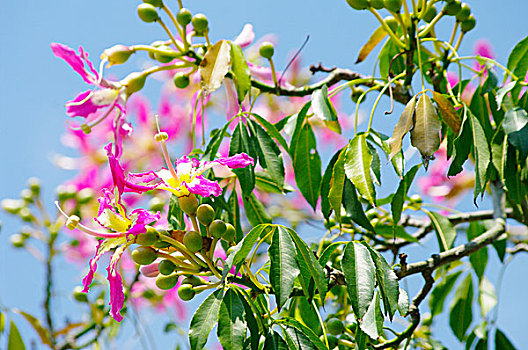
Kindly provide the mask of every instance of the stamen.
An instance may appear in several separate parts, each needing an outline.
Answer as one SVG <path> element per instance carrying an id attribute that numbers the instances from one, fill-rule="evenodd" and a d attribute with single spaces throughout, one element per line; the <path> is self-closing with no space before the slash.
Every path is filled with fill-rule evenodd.
<path id="1" fill-rule="evenodd" d="M 78 225 L 80 221 L 80 219 L 78 216 L 74 215 L 73 215 L 69 217 L 67 221 L 66 226 L 69 230 L 71 230 L 75 229 Z"/>
<path id="2" fill-rule="evenodd" d="M 168 138 L 168 134 L 164 132 L 162 133 L 159 126 L 159 120 L 158 115 L 155 115 L 155 119 L 158 132 L 155 136 L 155 140 L 161 144 L 162 153 L 166 164 L 173 177 L 178 187 L 181 183 L 175 170 L 167 150 L 166 142 L 165 142 Z"/>
<path id="3" fill-rule="evenodd" d="M 96 237 L 103 238 L 113 238 L 122 237 L 121 233 L 109 233 L 96 231 L 85 226 L 79 222 L 77 222 L 76 227 L 71 228 L 68 225 L 70 223 L 70 219 L 73 218 L 71 221 L 74 222 L 76 217 L 80 222 L 80 218 L 74 215 L 70 217 L 69 215 L 64 212 L 60 206 L 58 201 L 55 201 L 55 204 L 59 211 L 63 216 L 67 218 L 67 226 L 70 229 L 76 228 L 83 232 Z"/>

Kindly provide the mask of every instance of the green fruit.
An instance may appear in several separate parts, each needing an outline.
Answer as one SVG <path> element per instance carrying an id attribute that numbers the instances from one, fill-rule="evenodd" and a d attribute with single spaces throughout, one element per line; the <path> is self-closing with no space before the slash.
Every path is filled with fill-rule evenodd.
<path id="1" fill-rule="evenodd" d="M 198 252 L 202 249 L 203 245 L 203 242 L 202 237 L 199 232 L 193 231 L 189 231 L 184 235 L 183 240 L 185 247 L 194 253 Z"/>
<path id="2" fill-rule="evenodd" d="M 144 3 L 149 4 L 156 7 L 162 7 L 163 5 L 163 4 L 162 0 L 143 0 Z"/>
<path id="3" fill-rule="evenodd" d="M 179 72 L 175 74 L 173 79 L 174 83 L 175 86 L 180 89 L 183 89 L 189 86 L 190 81 L 189 76 L 182 72 Z"/>
<path id="4" fill-rule="evenodd" d="M 464 33 L 471 31 L 476 25 L 476 20 L 474 16 L 472 15 L 470 15 L 465 21 L 461 22 L 461 31 Z"/>
<path id="5" fill-rule="evenodd" d="M 182 284 L 178 289 L 178 294 L 180 298 L 184 301 L 188 301 L 194 298 L 195 294 L 196 294 L 194 290 L 193 291 L 193 286 L 189 284 Z"/>
<path id="6" fill-rule="evenodd" d="M 81 291 L 84 289 L 79 286 L 78 286 L 74 288 L 73 292 L 73 296 L 76 301 L 81 302 L 87 302 L 88 300 L 87 294 Z"/>
<path id="7" fill-rule="evenodd" d="M 384 8 L 384 4 L 383 0 L 369 0 L 369 5 L 373 8 L 379 10 Z"/>
<path id="8" fill-rule="evenodd" d="M 149 23 L 154 22 L 159 19 L 159 16 L 156 9 L 153 5 L 144 3 L 142 4 L 141 4 L 137 7 L 137 11 L 138 15 L 143 22 Z"/>
<path id="9" fill-rule="evenodd" d="M 177 14 L 176 18 L 178 23 L 184 26 L 188 25 L 192 20 L 192 16 L 191 12 L 187 9 L 186 8 L 182 8 Z"/>
<path id="10" fill-rule="evenodd" d="M 456 15 L 456 17 L 457 21 L 462 22 L 468 19 L 471 14 L 471 10 L 469 6 L 469 5 L 464 3 L 461 8 L 459 12 Z"/>
<path id="11" fill-rule="evenodd" d="M 203 279 L 197 276 L 186 276 L 182 281 L 182 285 L 188 284 L 192 286 L 197 286 L 202 285 L 206 282 Z"/>
<path id="12" fill-rule="evenodd" d="M 210 235 L 216 238 L 221 238 L 224 233 L 226 230 L 226 225 L 224 221 L 216 219 L 209 226 L 209 231 Z"/>
<path id="13" fill-rule="evenodd" d="M 229 223 L 226 223 L 226 228 L 222 236 L 222 239 L 228 242 L 233 242 L 235 238 L 236 232 L 236 231 L 233 225 Z"/>
<path id="14" fill-rule="evenodd" d="M 358 10 L 363 10 L 367 8 L 368 6 L 368 1 L 366 0 L 346 0 L 350 7 L 351 6 L 353 9 Z"/>
<path id="15" fill-rule="evenodd" d="M 128 96 L 132 95 L 134 93 L 139 91 L 144 87 L 146 80 L 146 75 L 140 72 L 133 72 L 128 75 L 123 81 L 123 85 L 127 86 L 126 87 L 126 92 Z"/>
<path id="16" fill-rule="evenodd" d="M 459 0 L 455 0 L 455 1 L 445 5 L 444 12 L 449 16 L 455 16 L 461 9 L 461 3 Z"/>
<path id="17" fill-rule="evenodd" d="M 428 23 L 430 23 L 437 15 L 437 11 L 435 7 L 433 6 L 432 6 L 428 8 L 423 17 L 423 20 Z"/>
<path id="18" fill-rule="evenodd" d="M 385 22 L 393 32 L 395 32 L 399 25 L 397 20 L 392 16 L 386 16 L 384 20 Z"/>
<path id="19" fill-rule="evenodd" d="M 207 31 L 208 27 L 208 20 L 207 18 L 204 14 L 200 13 L 193 16 L 191 21 L 194 29 L 197 34 L 202 34 Z"/>
<path id="20" fill-rule="evenodd" d="M 142 233 L 137 236 L 136 237 L 136 243 L 142 246 L 150 246 L 154 244 L 158 239 L 159 238 L 159 234 L 157 230 L 152 227 L 148 226 L 146 232 Z"/>
<path id="21" fill-rule="evenodd" d="M 159 272 L 163 275 L 169 275 L 173 273 L 175 271 L 176 267 L 176 266 L 172 261 L 168 260 L 164 259 L 166 260 L 162 260 L 158 265 L 158 268 Z"/>
<path id="22" fill-rule="evenodd" d="M 338 335 L 344 332 L 345 328 L 342 321 L 336 318 L 331 318 L 331 319 L 327 321 L 327 329 L 330 334 L 334 335 Z"/>
<path id="23" fill-rule="evenodd" d="M 194 215 L 199 205 L 198 201 L 196 197 L 193 193 L 192 193 L 187 196 L 178 197 L 179 204 L 182 211 L 186 213 L 188 215 Z"/>
<path id="24" fill-rule="evenodd" d="M 271 59 L 273 57 L 274 53 L 274 47 L 272 43 L 267 41 L 261 44 L 259 48 L 259 52 L 260 56 L 267 59 Z"/>
<path id="25" fill-rule="evenodd" d="M 390 11 L 395 12 L 400 12 L 400 11 L 402 4 L 402 0 L 384 0 L 384 7 Z"/>
<path id="26" fill-rule="evenodd" d="M 178 281 L 178 275 L 174 274 L 168 276 L 160 275 L 162 274 L 158 275 L 155 282 L 157 287 L 163 290 L 167 290 L 171 289 L 175 287 Z"/>
<path id="27" fill-rule="evenodd" d="M 156 251 L 152 248 L 150 247 L 140 246 L 135 249 L 131 254 L 133 261 L 140 265 L 148 265 L 155 261 L 157 257 Z"/>
<path id="28" fill-rule="evenodd" d="M 208 204 L 202 204 L 197 208 L 196 215 L 199 222 L 205 226 L 208 226 L 214 220 L 215 216 L 215 212 L 213 208 L 213 207 Z"/>

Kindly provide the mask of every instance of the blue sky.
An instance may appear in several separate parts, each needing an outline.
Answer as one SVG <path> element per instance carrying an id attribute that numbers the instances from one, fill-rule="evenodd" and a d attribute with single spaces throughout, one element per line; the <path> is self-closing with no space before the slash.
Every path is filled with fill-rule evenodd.
<path id="1" fill-rule="evenodd" d="M 0 199 L 17 196 L 30 176 L 39 176 L 44 184 L 44 197 L 50 206 L 52 198 L 52 189 L 73 174 L 57 170 L 50 161 L 53 154 L 64 151 L 59 138 L 65 126 L 64 102 L 86 86 L 62 61 L 52 56 L 48 43 L 56 41 L 75 47 L 82 44 L 95 60 L 103 49 L 117 43 L 148 43 L 163 37 L 161 28 L 141 22 L 136 16 L 136 5 L 140 2 L 123 0 L 105 1 L 55 0 L 51 2 L 20 0 L 4 2 L 0 14 L 0 78 L 0 152 L 1 168 Z M 213 41 L 223 38 L 234 38 L 246 23 L 253 23 L 257 37 L 270 33 L 276 34 L 279 40 L 275 50 L 277 67 L 285 67 L 287 56 L 299 46 L 310 33 L 310 40 L 303 52 L 303 60 L 307 64 L 322 62 L 326 65 L 352 68 L 366 74 L 372 73 L 372 60 L 365 62 L 357 66 L 353 64 L 362 45 L 376 26 L 376 20 L 366 12 L 351 11 L 344 0 L 327 1 L 273 0 L 262 1 L 232 0 L 216 1 L 212 0 L 184 1 L 185 6 L 195 12 L 205 12 L 209 18 Z M 13 250 L 8 243 L 8 236 L 17 229 L 18 224 L 1 213 L 2 227 L 0 234 L 0 303 L 39 314 L 43 270 L 26 252 Z M 466 37 L 461 48 L 462 55 L 471 54 L 473 41 L 486 37 L 493 45 L 498 61 L 505 63 L 512 47 L 527 34 L 526 17 L 528 2 L 516 0 L 477 0 L 469 2 L 478 21 L 477 28 Z M 500 302 L 500 325 L 517 345 L 528 343 L 528 335 L 523 326 L 528 320 L 528 305 L 523 291 L 528 287 L 523 269 L 528 263 L 527 256 L 518 256 L 507 270 Z M 65 296 L 80 279 L 70 267 L 57 265 L 59 292 Z M 454 342 L 446 321 L 441 321 L 446 328 L 442 337 L 448 342 Z M 497 271 L 492 269 L 490 278 L 495 281 Z"/>

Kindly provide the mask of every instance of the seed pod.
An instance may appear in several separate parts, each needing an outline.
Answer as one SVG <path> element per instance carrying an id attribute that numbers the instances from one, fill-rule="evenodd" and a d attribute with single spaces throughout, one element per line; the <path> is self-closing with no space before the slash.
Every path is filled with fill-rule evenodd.
<path id="1" fill-rule="evenodd" d="M 384 7 L 390 11 L 395 12 L 400 12 L 400 11 L 402 4 L 402 0 L 384 0 Z"/>
<path id="2" fill-rule="evenodd" d="M 173 79 L 174 83 L 175 86 L 180 89 L 183 89 L 189 86 L 190 82 L 189 76 L 186 74 L 182 72 L 179 72 L 175 74 Z"/>
<path id="3" fill-rule="evenodd" d="M 195 286 L 203 285 L 205 282 L 205 280 L 197 276 L 192 275 L 194 276 L 189 276 L 185 277 L 182 281 L 182 285 L 188 284 L 194 287 Z"/>
<path id="4" fill-rule="evenodd" d="M 187 26 L 192 20 L 192 16 L 191 12 L 187 9 L 186 8 L 182 8 L 177 14 L 176 18 L 178 23 L 182 25 L 183 26 Z"/>
<path id="5" fill-rule="evenodd" d="M 196 294 L 194 290 L 193 291 L 193 286 L 189 284 L 182 284 L 178 289 L 178 294 L 181 299 L 185 301 L 188 301 L 194 298 L 195 294 Z"/>
<path id="6" fill-rule="evenodd" d="M 202 249 L 203 245 L 203 242 L 202 237 L 199 232 L 194 231 L 190 231 L 185 234 L 185 235 L 183 239 L 185 247 L 194 253 L 198 252 Z"/>
<path id="7" fill-rule="evenodd" d="M 213 208 L 213 207 L 208 204 L 202 204 L 197 208 L 196 215 L 199 222 L 205 226 L 208 226 L 214 220 L 215 216 L 215 212 Z"/>
<path id="8" fill-rule="evenodd" d="M 428 23 L 430 23 L 437 15 L 437 11 L 435 7 L 434 6 L 430 6 L 425 13 L 423 17 L 423 20 Z"/>
<path id="9" fill-rule="evenodd" d="M 464 3 L 461 8 L 459 12 L 456 15 L 456 19 L 458 22 L 462 22 L 468 19 L 471 14 L 471 10 L 468 4 Z"/>
<path id="10" fill-rule="evenodd" d="M 199 205 L 198 201 L 196 197 L 193 193 L 192 193 L 187 196 L 184 196 L 178 197 L 179 204 L 182 211 L 188 215 L 194 215 Z"/>
<path id="11" fill-rule="evenodd" d="M 228 242 L 233 242 L 235 238 L 236 232 L 236 231 L 233 225 L 229 223 L 226 223 L 226 228 L 222 236 L 222 239 Z"/>
<path id="12" fill-rule="evenodd" d="M 474 16 L 472 15 L 470 15 L 467 19 L 462 22 L 461 23 L 461 31 L 464 33 L 471 31 L 476 25 L 476 20 Z"/>
<path id="13" fill-rule="evenodd" d="M 221 238 L 224 233 L 226 230 L 226 225 L 224 221 L 220 220 L 214 220 L 209 226 L 209 232 L 213 237 L 217 238 Z"/>
<path id="14" fill-rule="evenodd" d="M 259 52 L 260 56 L 266 59 L 270 59 L 273 57 L 274 53 L 274 45 L 270 42 L 266 41 L 261 44 L 259 48 Z"/>
<path id="15" fill-rule="evenodd" d="M 199 13 L 194 16 L 193 16 L 191 21 L 194 29 L 197 35 L 203 35 L 208 29 L 208 21 L 207 17 L 203 14 Z"/>
<path id="16" fill-rule="evenodd" d="M 367 8 L 368 6 L 368 1 L 366 0 L 346 0 L 350 7 L 351 6 L 353 9 L 358 10 L 363 10 Z"/>
<path id="17" fill-rule="evenodd" d="M 166 260 L 162 260 L 158 265 L 158 268 L 159 272 L 163 275 L 169 275 L 173 273 L 175 271 L 176 267 L 176 266 L 172 261 L 165 259 Z"/>
<path id="18" fill-rule="evenodd" d="M 157 257 L 156 251 L 152 248 L 150 247 L 140 246 L 133 251 L 131 255 L 134 262 L 135 262 L 140 265 L 148 265 L 155 261 Z"/>
<path id="19" fill-rule="evenodd" d="M 156 9 L 153 5 L 144 3 L 142 4 L 141 4 L 137 7 L 137 11 L 138 15 L 143 22 L 149 23 L 154 22 L 159 19 L 159 16 Z"/>
<path id="20" fill-rule="evenodd" d="M 156 279 L 155 283 L 157 287 L 163 290 L 167 290 L 171 289 L 175 287 L 178 281 L 179 276 L 175 274 L 174 274 L 167 276 L 160 274 Z"/>

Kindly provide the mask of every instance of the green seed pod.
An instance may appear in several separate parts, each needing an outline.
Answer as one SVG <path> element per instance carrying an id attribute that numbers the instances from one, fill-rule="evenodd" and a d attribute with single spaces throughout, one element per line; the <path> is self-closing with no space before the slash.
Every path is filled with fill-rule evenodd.
<path id="1" fill-rule="evenodd" d="M 423 17 L 423 20 L 428 23 L 430 23 L 437 15 L 437 11 L 435 7 L 434 6 L 430 6 L 425 13 Z"/>
<path id="2" fill-rule="evenodd" d="M 101 57 L 102 59 L 106 58 L 111 65 L 117 65 L 125 63 L 134 52 L 133 49 L 124 45 L 116 45 L 103 51 L 103 53 Z"/>
<path id="3" fill-rule="evenodd" d="M 143 22 L 149 23 L 154 22 L 159 19 L 159 16 L 156 9 L 153 5 L 144 3 L 142 4 L 141 4 L 137 7 L 137 11 L 138 15 Z"/>
<path id="4" fill-rule="evenodd" d="M 203 245 L 203 242 L 202 237 L 199 232 L 193 231 L 189 231 L 184 235 L 183 240 L 185 247 L 194 253 L 198 252 L 202 249 Z"/>
<path id="5" fill-rule="evenodd" d="M 188 301 L 194 298 L 195 294 L 196 294 L 194 290 L 193 291 L 193 286 L 189 284 L 182 284 L 178 289 L 178 294 L 180 298 L 184 301 Z"/>
<path id="6" fill-rule="evenodd" d="M 229 223 L 226 223 L 226 228 L 222 236 L 222 239 L 228 242 L 233 242 L 235 238 L 236 232 L 236 231 L 233 225 Z"/>
<path id="7" fill-rule="evenodd" d="M 330 334 L 334 335 L 338 335 L 344 332 L 345 328 L 342 321 L 336 318 L 331 318 L 331 319 L 327 321 L 327 329 Z"/>
<path id="8" fill-rule="evenodd" d="M 128 96 L 132 95 L 134 93 L 139 91 L 144 87 L 146 80 L 146 75 L 140 72 L 133 72 L 128 75 L 122 82 L 122 84 L 126 86 L 126 92 Z"/>
<path id="9" fill-rule="evenodd" d="M 385 23 L 389 26 L 390 29 L 394 32 L 396 31 L 399 25 L 398 21 L 392 16 L 388 16 L 384 18 Z"/>
<path id="10" fill-rule="evenodd" d="M 455 16 L 461 9 L 461 4 L 460 0 L 456 0 L 446 5 L 445 4 L 444 11 L 448 16 Z"/>
<path id="11" fill-rule="evenodd" d="M 146 232 L 140 234 L 136 236 L 136 243 L 142 246 L 149 246 L 153 245 L 158 239 L 159 237 L 159 233 L 155 228 L 148 226 Z"/>
<path id="12" fill-rule="evenodd" d="M 459 12 L 456 15 L 456 19 L 458 22 L 462 22 L 468 19 L 471 14 L 471 10 L 468 4 L 464 3 L 461 8 Z"/>
<path id="13" fill-rule="evenodd" d="M 208 29 L 208 21 L 207 17 L 203 14 L 199 13 L 194 16 L 193 16 L 191 21 L 194 29 L 197 35 L 203 35 Z"/>
<path id="14" fill-rule="evenodd" d="M 176 266 L 172 261 L 165 259 L 166 260 L 162 260 L 158 265 L 158 268 L 159 272 L 163 275 L 169 275 L 173 273 L 175 271 L 176 267 Z"/>
<path id="15" fill-rule="evenodd" d="M 400 12 L 400 11 L 402 4 L 402 0 L 384 0 L 384 7 L 390 11 L 395 12 Z"/>
<path id="16" fill-rule="evenodd" d="M 465 21 L 461 22 L 461 31 L 464 33 L 471 31 L 476 25 L 476 20 L 474 16 L 472 15 L 470 15 Z"/>
<path id="17" fill-rule="evenodd" d="M 29 188 L 33 193 L 36 197 L 37 196 L 40 194 L 40 181 L 39 179 L 35 177 L 31 177 L 28 181 L 27 183 Z"/>
<path id="18" fill-rule="evenodd" d="M 215 216 L 215 212 L 213 208 L 213 207 L 208 204 L 201 204 L 197 209 L 196 214 L 198 221 L 205 226 L 208 226 L 214 220 Z"/>
<path id="19" fill-rule="evenodd" d="M 177 14 L 176 18 L 178 23 L 182 25 L 183 26 L 187 26 L 192 20 L 192 15 L 190 11 L 186 8 L 182 8 Z"/>
<path id="20" fill-rule="evenodd" d="M 196 197 L 193 193 L 192 193 L 187 196 L 178 197 L 179 204 L 182 211 L 188 215 L 195 215 L 197 209 L 199 205 L 198 201 Z"/>
<path id="21" fill-rule="evenodd" d="M 162 0 L 143 0 L 144 3 L 149 4 L 156 7 L 160 7 L 160 9 L 163 5 L 163 4 Z"/>
<path id="22" fill-rule="evenodd" d="M 156 252 L 153 248 L 144 246 L 140 246 L 135 249 L 131 254 L 133 261 L 140 265 L 148 265 L 152 263 L 156 260 L 157 256 Z"/>
<path id="23" fill-rule="evenodd" d="M 173 80 L 175 86 L 180 89 L 184 89 L 188 87 L 190 83 L 190 80 L 188 75 L 182 72 L 179 72 L 175 74 Z"/>
<path id="24" fill-rule="evenodd" d="M 24 247 L 25 243 L 25 240 L 21 234 L 14 234 L 10 236 L 10 241 L 14 248 L 20 248 Z"/>
<path id="25" fill-rule="evenodd" d="M 85 204 L 93 200 L 94 196 L 94 191 L 90 188 L 84 188 L 77 192 L 76 198 L 79 204 Z"/>
<path id="26" fill-rule="evenodd" d="M 259 52 L 260 56 L 266 59 L 270 59 L 273 57 L 274 53 L 274 45 L 270 42 L 266 41 L 261 44 L 259 48 Z"/>
<path id="27" fill-rule="evenodd" d="M 363 10 L 367 8 L 368 6 L 368 1 L 366 0 L 346 0 L 350 7 L 351 6 L 353 9 L 358 10 Z"/>
<path id="28" fill-rule="evenodd" d="M 226 230 L 226 225 L 224 221 L 217 219 L 212 222 L 209 226 L 209 232 L 213 237 L 217 238 L 221 238 L 224 233 Z"/>
<path id="29" fill-rule="evenodd" d="M 369 0 L 369 5 L 373 8 L 377 10 L 382 9 L 384 8 L 384 4 L 383 0 Z"/>
<path id="30" fill-rule="evenodd" d="M 188 284 L 194 287 L 195 286 L 197 286 L 205 284 L 205 280 L 197 276 L 196 276 L 192 275 L 194 276 L 189 276 L 185 277 L 182 281 L 182 285 L 187 284 Z"/>
<path id="31" fill-rule="evenodd" d="M 175 287 L 178 281 L 179 276 L 175 274 L 174 274 L 167 276 L 161 274 L 157 276 L 155 283 L 157 287 L 163 290 L 169 290 Z"/>
<path id="32" fill-rule="evenodd" d="M 76 286 L 73 291 L 73 296 L 76 301 L 81 302 L 87 302 L 88 300 L 87 294 L 83 292 L 82 293 L 83 288 L 79 286 Z"/>

